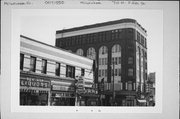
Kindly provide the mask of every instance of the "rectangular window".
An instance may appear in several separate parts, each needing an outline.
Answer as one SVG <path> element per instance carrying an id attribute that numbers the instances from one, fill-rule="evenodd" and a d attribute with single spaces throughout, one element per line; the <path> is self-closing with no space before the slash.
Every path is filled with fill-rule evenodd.
<path id="1" fill-rule="evenodd" d="M 75 67 L 67 65 L 66 66 L 66 77 L 76 78 L 75 77 Z"/>
<path id="2" fill-rule="evenodd" d="M 136 83 L 133 83 L 133 90 L 136 90 Z"/>
<path id="3" fill-rule="evenodd" d="M 46 74 L 47 68 L 47 60 L 43 59 L 42 60 L 42 68 L 41 73 L 42 73 Z"/>
<path id="4" fill-rule="evenodd" d="M 118 75 L 121 76 L 121 69 L 118 69 Z"/>
<path id="5" fill-rule="evenodd" d="M 102 58 L 102 65 L 104 65 L 104 58 Z"/>
<path id="6" fill-rule="evenodd" d="M 131 68 L 129 69 L 128 70 L 128 76 L 133 76 L 133 69 Z"/>
<path id="7" fill-rule="evenodd" d="M 81 69 L 81 76 L 84 76 L 85 74 L 85 69 Z"/>
<path id="8" fill-rule="evenodd" d="M 105 58 L 105 65 L 107 65 L 107 58 Z"/>
<path id="9" fill-rule="evenodd" d="M 23 70 L 24 58 L 24 54 L 20 54 L 20 69 Z"/>
<path id="10" fill-rule="evenodd" d="M 105 69 L 105 77 L 107 77 L 107 69 Z"/>
<path id="11" fill-rule="evenodd" d="M 117 76 L 118 72 L 117 74 L 118 70 L 119 69 L 115 69 L 115 76 Z"/>
<path id="12" fill-rule="evenodd" d="M 141 34 L 141 44 L 144 45 L 144 38 Z"/>
<path id="13" fill-rule="evenodd" d="M 137 32 L 137 40 L 140 44 L 140 34 L 141 33 Z"/>
<path id="14" fill-rule="evenodd" d="M 101 58 L 99 58 L 99 65 L 101 65 Z"/>
<path id="15" fill-rule="evenodd" d="M 112 40 L 116 39 L 115 38 L 115 31 L 113 29 L 111 33 Z"/>
<path id="16" fill-rule="evenodd" d="M 118 30 L 115 30 L 115 39 L 118 39 L 118 34 L 119 36 Z"/>
<path id="17" fill-rule="evenodd" d="M 133 57 L 128 57 L 128 64 L 133 64 Z"/>
<path id="18" fill-rule="evenodd" d="M 30 61 L 30 71 L 31 71 L 35 72 L 36 66 L 36 57 L 31 56 Z"/>
<path id="19" fill-rule="evenodd" d="M 56 62 L 56 72 L 55 70 L 56 76 L 60 76 L 60 63 Z"/>
<path id="20" fill-rule="evenodd" d="M 112 64 L 115 64 L 115 57 L 113 57 L 112 60 Z"/>
<path id="21" fill-rule="evenodd" d="M 121 58 L 120 56 L 118 61 L 120 61 L 117 63 L 121 64 Z"/>
<path id="22" fill-rule="evenodd" d="M 128 89 L 127 82 L 125 84 L 125 89 L 127 90 Z"/>
<path id="23" fill-rule="evenodd" d="M 114 74 L 113 68 L 111 71 L 111 76 L 115 75 Z"/>
<path id="24" fill-rule="evenodd" d="M 118 57 L 116 57 L 115 59 L 115 63 L 117 66 L 118 62 Z"/>
<path id="25" fill-rule="evenodd" d="M 100 78 L 101 76 L 101 70 L 99 70 L 98 75 Z"/>
<path id="26" fill-rule="evenodd" d="M 104 69 L 102 69 L 102 76 L 106 76 L 104 74 Z"/>
<path id="27" fill-rule="evenodd" d="M 130 82 L 128 82 L 128 90 L 131 91 L 132 89 L 132 83 Z"/>

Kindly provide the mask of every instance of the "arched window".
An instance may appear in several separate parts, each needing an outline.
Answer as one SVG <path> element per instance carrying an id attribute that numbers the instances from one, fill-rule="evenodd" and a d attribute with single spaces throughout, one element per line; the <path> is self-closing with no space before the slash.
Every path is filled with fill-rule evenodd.
<path id="1" fill-rule="evenodd" d="M 116 44 L 112 47 L 112 53 L 121 52 L 121 48 L 120 45 Z"/>
<path id="2" fill-rule="evenodd" d="M 99 55 L 103 55 L 108 53 L 108 48 L 106 46 L 102 46 L 99 50 Z"/>
<path id="3" fill-rule="evenodd" d="M 94 48 L 92 47 L 90 47 L 87 51 L 87 57 L 94 60 L 96 59 L 96 53 Z"/>
<path id="4" fill-rule="evenodd" d="M 101 46 L 99 49 L 99 70 L 102 72 L 98 72 L 102 74 L 99 74 L 98 82 L 99 81 L 100 83 L 101 79 L 104 79 L 104 82 L 107 82 L 107 69 L 108 65 L 107 67 L 108 61 L 108 48 L 105 46 Z"/>
<path id="5" fill-rule="evenodd" d="M 81 49 L 77 49 L 76 54 L 82 56 L 83 56 L 83 50 Z"/>

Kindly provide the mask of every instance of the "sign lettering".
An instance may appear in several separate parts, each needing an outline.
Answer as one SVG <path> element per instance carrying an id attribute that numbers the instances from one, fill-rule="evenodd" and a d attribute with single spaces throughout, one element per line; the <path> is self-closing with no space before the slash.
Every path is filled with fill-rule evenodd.
<path id="1" fill-rule="evenodd" d="M 40 79 L 39 81 L 39 79 L 29 78 L 23 78 L 21 79 L 20 80 L 20 86 L 34 87 L 48 88 L 50 87 L 50 82 Z"/>

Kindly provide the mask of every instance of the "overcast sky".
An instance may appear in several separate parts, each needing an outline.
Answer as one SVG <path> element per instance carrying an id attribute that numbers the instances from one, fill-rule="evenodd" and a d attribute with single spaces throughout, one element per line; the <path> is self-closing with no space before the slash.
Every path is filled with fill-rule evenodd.
<path id="1" fill-rule="evenodd" d="M 42 10 L 40 11 L 32 10 L 31 14 L 27 14 L 27 15 L 22 17 L 21 20 L 21 34 L 31 38 L 51 45 L 55 45 L 55 34 L 57 30 L 59 30 L 76 27 L 86 25 L 110 21 L 117 20 L 125 18 L 131 18 L 137 20 L 138 23 L 147 30 L 147 45 L 148 49 L 147 53 L 148 57 L 148 72 L 159 72 L 159 66 L 160 68 L 163 60 L 162 58 L 163 50 L 163 12 L 159 10 L 140 10 L 130 9 L 126 10 L 118 9 L 72 9 L 50 10 L 47 10 L 47 9 L 43 11 Z"/>

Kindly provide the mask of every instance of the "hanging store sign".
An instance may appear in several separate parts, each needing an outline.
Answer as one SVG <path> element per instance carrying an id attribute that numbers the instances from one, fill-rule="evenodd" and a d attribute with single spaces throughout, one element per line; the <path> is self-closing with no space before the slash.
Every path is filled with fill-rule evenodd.
<path id="1" fill-rule="evenodd" d="M 21 78 L 20 81 L 20 86 L 34 87 L 46 88 L 50 88 L 50 82 L 42 79 L 31 78 L 27 77 L 28 78 Z"/>
<path id="2" fill-rule="evenodd" d="M 52 90 L 61 91 L 74 91 L 74 87 L 65 86 L 57 85 L 52 85 Z"/>

